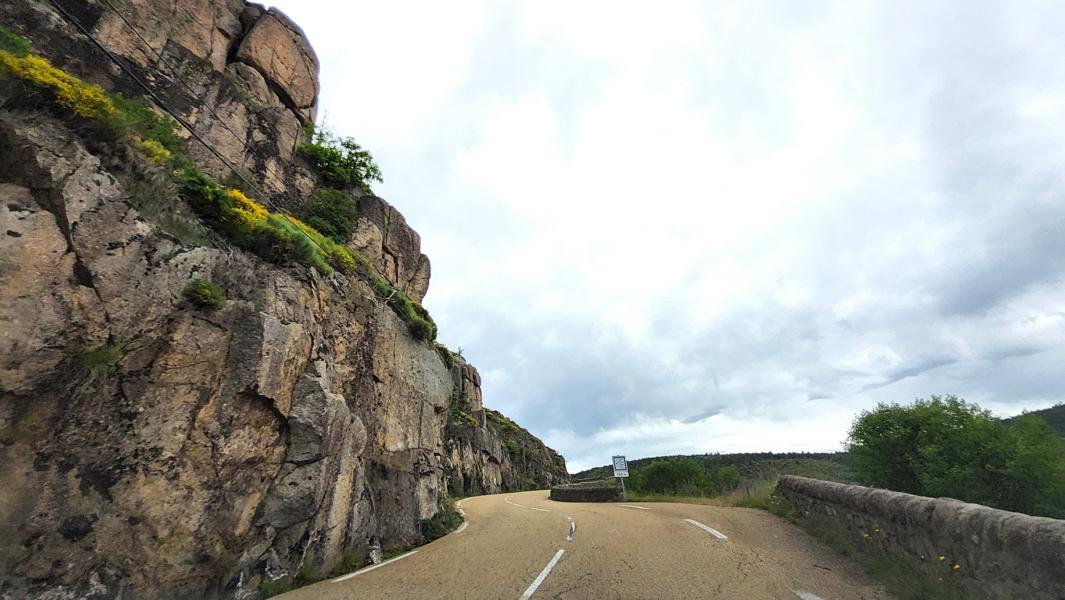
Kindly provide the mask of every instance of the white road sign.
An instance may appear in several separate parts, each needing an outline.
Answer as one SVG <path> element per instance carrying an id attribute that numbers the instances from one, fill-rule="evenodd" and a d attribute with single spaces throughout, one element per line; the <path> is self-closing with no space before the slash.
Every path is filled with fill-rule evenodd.
<path id="1" fill-rule="evenodd" d="M 628 477 L 629 475 L 626 458 L 623 456 L 613 456 L 612 458 L 614 475 L 616 477 Z"/>

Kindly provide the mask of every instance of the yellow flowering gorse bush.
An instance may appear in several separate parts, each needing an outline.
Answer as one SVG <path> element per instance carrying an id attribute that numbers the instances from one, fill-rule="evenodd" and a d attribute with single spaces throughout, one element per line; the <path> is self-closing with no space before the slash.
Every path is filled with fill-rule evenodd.
<path id="1" fill-rule="evenodd" d="M 51 92 L 59 105 L 84 118 L 99 119 L 110 117 L 116 114 L 117 110 L 113 103 L 99 86 L 88 84 L 73 76 L 53 66 L 46 60 L 38 56 L 30 55 L 19 57 L 5 51 L 0 51 L 0 72 L 10 73 L 32 87 Z"/>
<path id="2" fill-rule="evenodd" d="M 172 153 L 159 142 L 152 139 L 143 139 L 136 142 L 137 148 L 152 162 L 156 164 L 162 164 L 166 162 L 172 157 Z"/>
<path id="3" fill-rule="evenodd" d="M 224 187 L 202 173 L 183 155 L 176 156 L 164 142 L 174 136 L 153 114 L 150 108 L 140 108 L 119 94 L 111 98 L 98 86 L 86 83 L 32 53 L 30 44 L 0 27 L 0 78 L 15 77 L 28 87 L 49 94 L 58 106 L 81 118 L 95 120 L 124 135 L 132 143 L 151 161 L 160 164 L 181 158 L 181 165 L 174 172 L 192 206 L 204 220 L 248 249 L 272 258 L 279 250 L 328 275 L 335 268 L 347 273 L 353 273 L 361 268 L 374 271 L 365 258 L 298 219 L 279 213 L 272 213 L 265 207 L 238 190 Z M 375 290 L 391 298 L 390 304 L 411 327 L 418 339 L 435 339 L 436 327 L 426 310 L 373 273 Z M 17 46 L 22 52 L 10 51 Z"/>
<path id="4" fill-rule="evenodd" d="M 232 188 L 227 188 L 226 193 L 233 202 L 232 214 L 238 222 L 238 226 L 253 229 L 265 225 L 270 212 L 264 207 L 248 197 L 240 191 Z"/>

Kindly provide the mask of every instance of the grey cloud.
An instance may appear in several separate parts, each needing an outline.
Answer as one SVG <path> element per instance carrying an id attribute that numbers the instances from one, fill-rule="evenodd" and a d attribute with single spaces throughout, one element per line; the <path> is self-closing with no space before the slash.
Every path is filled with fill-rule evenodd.
<path id="1" fill-rule="evenodd" d="M 668 220 L 722 219 L 748 201 L 742 188 L 715 213 L 699 212 L 718 189 L 714 163 L 692 176 L 687 204 L 647 194 L 618 205 L 646 215 L 644 236 L 619 241 L 596 219 L 570 229 L 596 235 L 631 253 L 653 252 L 664 263 L 685 265 L 687 276 L 662 287 L 655 272 L 630 272 L 625 283 L 633 293 L 660 286 L 646 313 L 632 316 L 651 325 L 634 340 L 602 327 L 601 312 L 627 299 L 624 291 L 601 307 L 599 281 L 580 281 L 573 266 L 587 259 L 613 265 L 627 255 L 551 254 L 551 236 L 537 235 L 505 191 L 493 196 L 478 184 L 483 173 L 456 170 L 460 154 L 478 146 L 490 107 L 544 97 L 554 110 L 561 139 L 554 153 L 567 159 L 577 144 L 594 150 L 596 140 L 577 140 L 579 120 L 594 113 L 618 78 L 639 65 L 619 65 L 599 57 L 569 55 L 564 45 L 524 35 L 513 6 L 494 6 L 465 78 L 415 145 L 370 148 L 389 165 L 387 195 L 420 231 L 435 274 L 426 304 L 438 319 L 444 341 L 461 347 L 486 376 L 486 401 L 539 435 L 557 432 L 572 460 L 588 460 L 593 436 L 630 425 L 639 416 L 697 427 L 714 417 L 798 423 L 817 410 L 849 415 L 878 403 L 952 392 L 1003 410 L 1065 399 L 1061 376 L 1065 330 L 1038 324 L 1062 312 L 1061 306 L 1039 306 L 1037 292 L 1059 300 L 1065 292 L 1065 158 L 1060 148 L 1065 129 L 1065 90 L 1059 66 L 1065 43 L 1057 30 L 1065 19 L 1062 3 L 912 2 L 877 5 L 824 3 L 814 11 L 753 2 L 730 32 L 707 8 L 705 36 L 726 50 L 709 69 L 703 49 L 669 47 L 653 59 L 655 86 L 681 83 L 693 116 L 712 123 L 729 159 L 745 164 L 787 155 L 808 131 L 787 93 L 804 68 L 830 79 L 797 83 L 838 88 L 853 115 L 838 115 L 846 123 L 836 148 L 826 149 L 809 186 L 781 187 L 798 208 L 788 219 L 746 240 L 701 256 L 670 253 L 676 239 L 659 239 Z M 694 318 L 703 304 L 713 305 L 719 290 L 699 288 L 722 261 L 738 263 L 754 283 L 707 318 Z M 714 440 L 682 438 L 668 429 L 626 442 L 632 455 L 713 448 Z M 572 218 L 564 207 L 582 201 L 543 172 L 534 180 L 513 180 L 514 191 L 533 189 L 560 202 L 559 222 Z M 615 165 L 621 177 L 655 179 L 685 174 L 644 172 L 642 158 L 682 152 L 683 148 L 633 146 L 631 163 Z M 499 261 L 513 248 L 554 261 L 541 273 L 512 275 Z M 1049 103 L 1051 117 L 1033 120 L 1021 110 L 1032 97 Z M 663 119 L 652 112 L 628 114 L 616 128 Z M 532 304 L 544 290 L 555 291 L 560 304 L 549 310 Z M 786 166 L 750 177 L 791 182 Z M 322 56 L 323 72 L 341 68 L 346 57 Z"/>

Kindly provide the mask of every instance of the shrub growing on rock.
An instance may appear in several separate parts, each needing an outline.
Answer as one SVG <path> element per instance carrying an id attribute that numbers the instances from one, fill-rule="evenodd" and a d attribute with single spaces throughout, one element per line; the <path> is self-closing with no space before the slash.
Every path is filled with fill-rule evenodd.
<path id="1" fill-rule="evenodd" d="M 30 88 L 44 94 L 50 95 L 58 105 L 80 117 L 88 119 L 107 119 L 116 114 L 117 110 L 112 101 L 99 86 L 88 84 L 56 67 L 43 58 L 30 54 L 20 56 L 5 50 L 0 50 L 0 75 L 9 74 L 17 78 Z"/>
<path id="2" fill-rule="evenodd" d="M 220 287 L 209 281 L 204 279 L 194 279 L 186 287 L 183 292 L 185 299 L 195 306 L 201 308 L 214 309 L 221 308 L 225 302 L 225 296 Z"/>
<path id="3" fill-rule="evenodd" d="M 442 504 L 438 513 L 429 519 L 419 520 L 419 529 L 425 544 L 443 536 L 457 528 L 463 521 L 462 517 L 458 512 L 452 499 L 445 499 Z"/>
<path id="4" fill-rule="evenodd" d="M 80 366 L 91 373 L 103 373 L 115 366 L 125 353 L 125 344 L 121 342 L 112 340 L 95 347 L 83 347 L 75 351 L 74 357 Z"/>
<path id="5" fill-rule="evenodd" d="M 311 125 L 311 142 L 299 145 L 296 151 L 309 160 L 330 184 L 344 188 L 352 187 L 368 190 L 371 181 L 382 181 L 380 170 L 370 153 L 362 148 L 351 138 L 341 138 L 324 128 L 315 128 Z"/>
<path id="6" fill-rule="evenodd" d="M 32 48 L 29 42 L 24 38 L 0 26 L 0 50 L 7 52 L 16 57 L 24 57 L 32 52 Z"/>
<path id="7" fill-rule="evenodd" d="M 350 240 L 355 228 L 356 218 L 356 212 L 355 199 L 350 193 L 333 188 L 317 188 L 300 214 L 301 219 L 316 230 L 338 243 L 345 244 Z"/>

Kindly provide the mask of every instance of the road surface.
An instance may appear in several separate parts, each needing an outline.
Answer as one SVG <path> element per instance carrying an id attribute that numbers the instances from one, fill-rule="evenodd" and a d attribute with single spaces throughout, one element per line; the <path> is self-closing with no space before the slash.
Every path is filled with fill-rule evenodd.
<path id="1" fill-rule="evenodd" d="M 562 503 L 549 500 L 546 490 L 468 498 L 459 504 L 468 518 L 464 527 L 393 561 L 281 595 L 282 600 L 515 599 L 535 598 L 596 599 L 678 599 L 709 598 L 728 600 L 891 600 L 889 596 L 865 577 L 857 566 L 816 541 L 790 523 L 761 510 L 671 503 Z"/>

